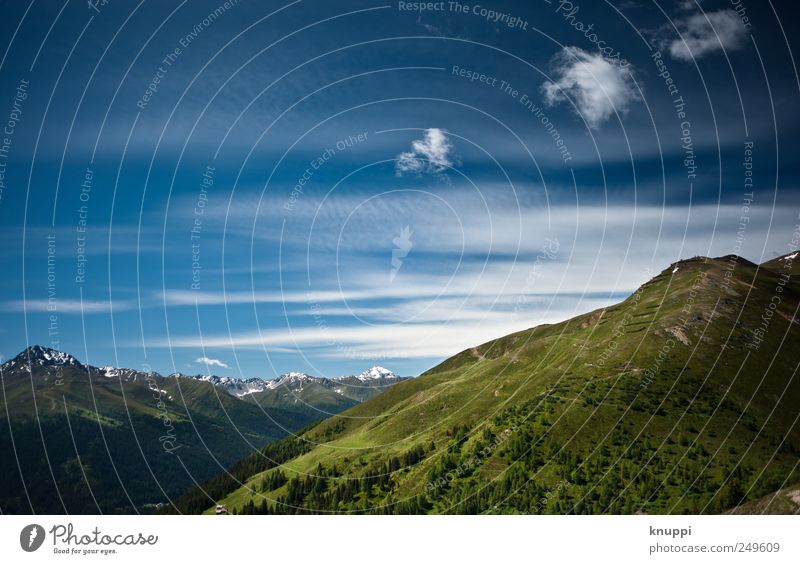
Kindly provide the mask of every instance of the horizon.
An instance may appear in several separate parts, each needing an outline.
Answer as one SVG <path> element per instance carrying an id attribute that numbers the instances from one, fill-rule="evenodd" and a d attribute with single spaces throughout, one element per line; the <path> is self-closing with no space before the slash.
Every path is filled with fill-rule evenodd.
<path id="1" fill-rule="evenodd" d="M 274 380 L 288 375 L 299 374 L 319 379 L 337 379 L 350 377 L 354 377 L 366 374 L 372 370 L 378 368 L 386 370 L 400 378 L 412 378 L 417 376 L 403 376 L 385 367 L 378 365 L 374 365 L 362 371 L 334 376 L 319 376 L 297 371 L 290 371 L 270 377 L 250 376 L 252 377 L 223 376 L 212 372 L 191 374 L 190 373 L 178 372 L 168 373 L 156 370 L 141 370 L 127 366 L 115 366 L 108 364 L 93 364 L 89 362 L 83 361 L 69 351 L 60 350 L 34 343 L 28 346 L 12 357 L 7 359 L 0 357 L 0 367 L 9 362 L 26 353 L 29 349 L 38 348 L 48 351 L 58 352 L 66 355 L 72 358 L 84 366 L 97 369 L 102 369 L 109 368 L 117 370 L 136 370 L 140 372 L 145 372 L 157 375 L 165 378 L 177 376 L 191 378 L 198 378 L 215 377 L 223 379 L 248 380 L 252 380 L 256 379 L 266 381 Z"/>

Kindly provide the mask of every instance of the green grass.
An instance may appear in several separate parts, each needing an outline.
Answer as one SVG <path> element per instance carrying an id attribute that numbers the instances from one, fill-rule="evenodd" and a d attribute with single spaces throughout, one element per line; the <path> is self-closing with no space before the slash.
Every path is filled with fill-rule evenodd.
<path id="1" fill-rule="evenodd" d="M 800 293 L 797 280 L 781 281 L 782 270 L 760 267 L 739 258 L 682 260 L 675 274 L 668 267 L 622 303 L 563 322 L 515 333 L 459 353 L 415 379 L 398 384 L 382 394 L 308 430 L 300 440 L 309 450 L 276 468 L 266 468 L 247 477 L 245 487 L 232 487 L 215 498 L 234 512 L 503 513 L 718 513 L 800 479 L 796 466 L 800 451 L 800 433 L 795 424 L 800 404 L 800 379 L 796 378 L 797 361 L 793 351 L 800 337 L 795 319 Z M 782 297 L 758 349 L 748 347 L 776 293 Z M 282 471 L 290 481 L 273 491 L 261 491 L 262 480 Z M 421 448 L 425 455 L 409 464 L 409 454 Z"/>

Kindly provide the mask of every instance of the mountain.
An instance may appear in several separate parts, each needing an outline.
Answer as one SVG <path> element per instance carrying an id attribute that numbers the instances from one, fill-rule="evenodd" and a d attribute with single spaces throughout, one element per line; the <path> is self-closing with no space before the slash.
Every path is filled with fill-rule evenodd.
<path id="1" fill-rule="evenodd" d="M 800 289 L 791 254 L 760 266 L 736 256 L 698 257 L 671 264 L 623 302 L 560 323 L 535 327 L 462 351 L 416 378 L 401 382 L 380 395 L 245 458 L 202 486 L 212 500 L 193 488 L 177 501 L 171 511 L 210 512 L 215 502 L 236 513 L 304 513 L 327 512 L 374 513 L 720 513 L 800 481 L 800 381 L 798 363 Z"/>
<path id="2" fill-rule="evenodd" d="M 162 375 L 108 366 L 100 368 L 86 365 L 67 353 L 34 345 L 0 366 L 2 390 L 0 437 L 0 476 L 0 510 L 4 513 L 113 513 L 152 512 L 157 505 L 166 503 L 195 482 L 208 479 L 248 453 L 338 411 L 355 405 L 358 401 L 330 389 L 326 397 L 312 397 L 298 393 L 305 403 L 293 402 L 286 395 L 296 393 L 284 376 L 274 382 L 257 379 L 243 380 L 213 376 Z M 338 402 L 329 401 L 328 397 L 341 398 Z M 270 400 L 274 395 L 286 401 Z"/>
<path id="3" fill-rule="evenodd" d="M 313 377 L 303 373 L 291 372 L 267 383 L 266 388 L 252 397 L 260 405 L 270 405 L 281 406 L 305 404 L 323 409 L 327 406 L 331 411 L 336 413 L 372 398 L 381 393 L 387 388 L 405 379 L 380 366 L 375 366 L 356 376 L 346 376 L 332 379 L 328 378 Z"/>
<path id="4" fill-rule="evenodd" d="M 198 381 L 208 382 L 215 386 L 236 397 L 241 398 L 249 394 L 263 391 L 268 388 L 268 381 L 258 378 L 240 379 L 228 377 L 222 377 L 215 375 L 187 375 L 180 373 L 172 373 L 171 377 L 197 380 Z"/>
<path id="5" fill-rule="evenodd" d="M 797 276 L 800 272 L 800 260 L 798 260 L 799 252 L 794 252 L 773 259 L 762 264 L 763 267 L 778 273 L 787 273 L 791 276 Z"/>
<path id="6" fill-rule="evenodd" d="M 198 375 L 190 376 L 179 373 L 172 374 L 173 377 L 209 382 L 230 394 L 240 398 L 253 394 L 258 404 L 278 405 L 285 404 L 297 405 L 305 402 L 312 407 L 333 406 L 344 405 L 348 407 L 369 399 L 380 393 L 386 388 L 407 378 L 398 376 L 389 370 L 379 366 L 374 366 L 356 376 L 345 376 L 336 378 L 316 377 L 300 372 L 292 372 L 286 373 L 273 380 L 266 380 L 258 378 L 240 379 L 210 375 Z"/>

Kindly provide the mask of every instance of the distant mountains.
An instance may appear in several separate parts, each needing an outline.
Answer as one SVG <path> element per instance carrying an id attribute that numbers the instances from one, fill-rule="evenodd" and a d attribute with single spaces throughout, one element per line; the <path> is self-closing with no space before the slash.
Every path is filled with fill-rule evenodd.
<path id="1" fill-rule="evenodd" d="M 288 373 L 275 380 L 240 380 L 215 376 L 162 375 L 129 369 L 86 365 L 67 353 L 34 345 L 0 366 L 0 418 L 9 421 L 0 426 L 0 510 L 4 513 L 115 513 L 150 512 L 198 480 L 205 480 L 253 450 L 376 395 L 403 379 L 377 366 L 359 375 L 336 379 L 318 378 L 298 373 Z"/>
<path id="2" fill-rule="evenodd" d="M 352 399 L 359 402 L 378 394 L 384 388 L 405 379 L 380 366 L 374 366 L 358 375 L 333 378 L 311 376 L 302 372 L 289 372 L 270 380 L 259 378 L 244 379 L 201 374 L 189 375 L 178 372 L 170 374 L 167 378 L 178 378 L 210 383 L 216 387 L 238 398 L 263 392 L 278 391 L 300 393 L 308 386 L 319 386 L 343 397 Z M 142 372 L 127 368 L 118 368 L 108 365 L 100 368 L 84 365 L 74 357 L 67 353 L 38 345 L 32 345 L 12 359 L 0 365 L 3 370 L 9 371 L 22 369 L 30 372 L 31 365 L 36 368 L 61 366 L 81 368 L 106 377 L 134 381 L 138 378 L 145 378 Z M 163 377 L 159 374 L 153 373 L 154 376 Z"/>
<path id="3" fill-rule="evenodd" d="M 309 387 L 319 387 L 339 396 L 359 402 L 377 395 L 384 388 L 392 385 L 406 378 L 398 376 L 388 369 L 378 366 L 374 366 L 358 375 L 333 378 L 311 376 L 301 372 L 292 372 L 286 373 L 273 380 L 266 380 L 258 378 L 240 379 L 225 377 L 201 375 L 190 376 L 179 373 L 172 374 L 171 377 L 186 378 L 208 382 L 239 398 L 252 394 L 259 394 L 273 392 L 288 392 L 293 396 L 293 400 L 301 401 L 301 393 Z"/>
<path id="4" fill-rule="evenodd" d="M 800 483 L 800 357 L 800 284 L 796 252 L 759 265 L 733 255 L 714 259 L 698 257 L 671 264 L 621 303 L 556 324 L 543 325 L 466 349 L 416 378 L 395 385 L 382 394 L 240 460 L 227 471 L 181 497 L 169 511 L 213 513 L 215 503 L 234 513 L 582 513 L 722 513 L 742 506 L 742 511 L 797 511 L 797 488 Z"/>

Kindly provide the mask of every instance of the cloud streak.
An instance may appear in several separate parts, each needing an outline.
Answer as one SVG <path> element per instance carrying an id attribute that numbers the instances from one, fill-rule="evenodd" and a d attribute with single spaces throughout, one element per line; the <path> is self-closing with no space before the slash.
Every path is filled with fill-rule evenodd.
<path id="1" fill-rule="evenodd" d="M 87 315 L 92 314 L 127 311 L 136 308 L 137 304 L 133 301 L 123 300 L 106 301 L 100 300 L 79 300 L 58 298 L 53 300 L 43 299 L 35 299 L 24 301 L 18 300 L 5 303 L 13 311 L 32 313 L 42 313 L 83 314 Z"/>
<path id="2" fill-rule="evenodd" d="M 378 326 L 337 326 L 331 325 L 295 328 L 285 328 L 198 337 L 193 336 L 174 338 L 169 341 L 156 341 L 149 344 L 155 347 L 189 348 L 262 349 L 273 352 L 297 349 L 307 354 L 337 358 L 346 357 L 366 359 L 417 359 L 438 358 L 451 355 L 509 333 L 525 329 L 540 323 L 551 322 L 560 318 L 565 312 L 558 311 L 535 320 L 523 318 L 490 319 L 480 323 L 466 322 L 436 323 L 409 323 L 385 324 Z"/>

